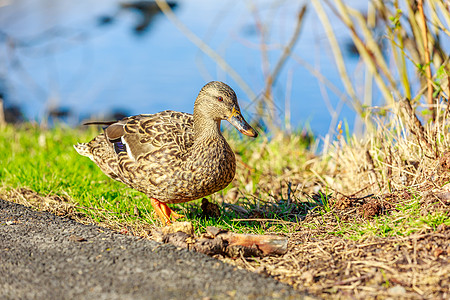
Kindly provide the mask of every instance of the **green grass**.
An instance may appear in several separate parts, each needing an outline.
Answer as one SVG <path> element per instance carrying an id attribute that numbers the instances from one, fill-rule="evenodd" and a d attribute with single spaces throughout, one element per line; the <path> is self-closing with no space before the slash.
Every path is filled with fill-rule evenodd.
<path id="1" fill-rule="evenodd" d="M 88 141 L 98 134 L 100 129 L 96 127 L 88 127 L 84 129 L 74 129 L 61 125 L 49 130 L 42 130 L 38 127 L 29 124 L 19 127 L 9 126 L 1 129 L 0 142 L 3 146 L 3 150 L 0 154 L 0 162 L 2 166 L 0 170 L 1 185 L 3 189 L 29 188 L 43 196 L 57 195 L 67 200 L 95 222 L 121 224 L 125 225 L 140 222 L 146 224 L 158 224 L 157 220 L 147 196 L 107 177 L 100 170 L 94 163 L 87 158 L 79 155 L 72 146 L 78 142 L 84 142 Z M 264 233 L 264 229 L 259 222 L 238 222 L 232 221 L 243 217 L 230 209 L 221 208 L 222 215 L 218 218 L 207 218 L 203 216 L 200 207 L 202 201 L 198 200 L 188 203 L 171 206 L 185 214 L 199 231 L 209 226 L 218 226 L 240 232 Z M 246 160 L 249 144 L 249 140 L 240 139 L 236 134 L 231 133 L 229 138 L 233 139 L 235 148 Z M 245 207 L 250 210 L 259 204 L 246 200 Z M 255 172 L 252 176 L 254 183 L 258 182 L 259 172 Z M 219 194 L 225 194 L 232 187 L 228 187 Z M 283 231 L 283 226 L 275 226 Z M 136 208 L 140 214 L 135 215 Z M 218 194 L 207 199 L 218 197 Z"/>
<path id="2" fill-rule="evenodd" d="M 17 188 L 26 187 L 42 195 L 56 195 L 69 198 L 73 203 L 80 207 L 93 208 L 85 210 L 94 220 L 100 222 L 102 216 L 89 211 L 99 209 L 119 213 L 132 213 L 135 205 L 142 211 L 152 211 L 151 206 L 142 194 L 132 190 L 119 183 L 109 179 L 87 158 L 79 156 L 72 145 L 78 142 L 87 141 L 97 133 L 97 128 L 91 128 L 87 130 L 74 130 L 61 125 L 49 130 L 41 130 L 35 126 L 27 126 L 21 128 L 9 126 L 2 130 L 0 141 L 4 146 L 4 150 L 0 155 L 0 160 L 3 167 L 0 171 L 1 182 L 3 187 Z"/>
<path id="3" fill-rule="evenodd" d="M 439 225 L 444 224 L 450 227 L 450 219 L 448 210 L 437 210 L 424 208 L 420 203 L 420 198 L 414 198 L 404 203 L 400 203 L 386 214 L 374 217 L 373 219 L 366 220 L 357 217 L 350 221 L 341 221 L 340 217 L 335 211 L 325 207 L 319 207 L 323 223 L 319 226 L 315 225 L 308 227 L 317 229 L 321 227 L 327 227 L 328 229 L 326 234 L 344 237 L 353 240 L 361 240 L 372 236 L 385 237 L 403 237 L 429 230 L 436 230 Z M 433 206 L 439 203 L 432 203 Z"/>
<path id="4" fill-rule="evenodd" d="M 262 234 L 268 232 L 292 233 L 299 229 L 298 224 L 304 228 L 320 228 L 330 234 L 356 240 L 371 236 L 404 236 L 428 228 L 434 229 L 441 224 L 450 224 L 447 212 L 433 211 L 423 215 L 420 197 L 413 198 L 398 204 L 389 214 L 380 216 L 368 221 L 357 217 L 343 220 L 339 212 L 332 207 L 326 188 L 317 198 L 301 196 L 292 186 L 292 180 L 308 180 L 311 175 L 306 166 L 308 154 L 307 143 L 297 133 L 290 137 L 274 137 L 270 140 L 264 136 L 258 140 L 242 138 L 236 132 L 227 132 L 228 139 L 233 148 L 241 157 L 242 163 L 238 162 L 236 180 L 226 189 L 207 198 L 212 202 L 216 202 L 227 194 L 233 185 L 240 190 L 236 205 L 244 209 L 249 213 L 244 215 L 227 206 L 220 205 L 221 217 L 208 218 L 202 215 L 201 200 L 171 206 L 187 216 L 199 233 L 209 226 L 216 226 L 238 232 Z M 8 126 L 0 130 L 0 142 L 3 146 L 0 156 L 0 174 L 2 191 L 27 187 L 43 196 L 57 195 L 93 221 L 108 225 L 114 228 L 132 227 L 147 228 L 154 225 L 159 225 L 147 196 L 109 178 L 88 158 L 80 156 L 73 148 L 73 144 L 88 141 L 98 134 L 100 129 L 96 127 L 74 129 L 61 125 L 45 131 L 28 123 L 20 127 Z M 297 222 L 303 219 L 308 212 L 318 215 L 320 222 Z M 234 221 L 252 216 L 256 213 L 256 218 L 282 220 L 278 223 L 271 221 Z M 281 177 L 286 173 L 292 173 L 294 177 Z"/>

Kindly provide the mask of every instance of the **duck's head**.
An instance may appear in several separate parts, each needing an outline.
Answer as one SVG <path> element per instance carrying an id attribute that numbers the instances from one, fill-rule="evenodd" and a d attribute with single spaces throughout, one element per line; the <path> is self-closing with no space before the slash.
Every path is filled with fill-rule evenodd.
<path id="1" fill-rule="evenodd" d="M 242 133 L 251 137 L 257 137 L 257 132 L 246 122 L 241 113 L 240 110 L 236 95 L 232 88 L 220 81 L 211 81 L 204 86 L 199 93 L 194 106 L 194 115 L 200 116 L 204 118 L 209 118 L 219 122 L 222 120 L 227 120 Z"/>

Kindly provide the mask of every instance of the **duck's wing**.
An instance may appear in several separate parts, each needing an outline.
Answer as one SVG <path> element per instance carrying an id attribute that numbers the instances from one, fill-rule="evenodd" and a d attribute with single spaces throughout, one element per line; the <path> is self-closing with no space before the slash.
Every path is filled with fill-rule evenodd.
<path id="1" fill-rule="evenodd" d="M 127 152 L 128 156 L 135 161 L 144 156 L 157 151 L 166 151 L 175 156 L 181 155 L 187 151 L 192 145 L 194 140 L 193 127 L 193 117 L 191 114 L 172 111 L 164 111 L 159 113 L 150 115 L 139 115 L 123 119 L 108 126 L 105 130 L 105 135 L 109 143 L 117 154 L 121 152 Z"/>

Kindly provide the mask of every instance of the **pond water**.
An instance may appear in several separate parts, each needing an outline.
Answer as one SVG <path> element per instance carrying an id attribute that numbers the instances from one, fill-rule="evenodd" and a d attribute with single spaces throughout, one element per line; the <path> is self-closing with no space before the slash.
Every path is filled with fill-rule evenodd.
<path id="1" fill-rule="evenodd" d="M 145 18 L 141 10 L 123 6 L 124 2 L 112 0 L 14 0 L 0 0 L 0 90 L 7 104 L 20 106 L 27 118 L 38 120 L 45 118 L 49 109 L 70 112 L 66 119 L 72 126 L 91 116 L 106 117 L 119 110 L 127 114 L 151 113 L 167 109 L 192 112 L 194 99 L 201 87 L 210 80 L 220 80 L 228 83 L 236 91 L 246 118 L 253 119 L 257 100 L 251 96 L 210 58 L 202 52 L 162 14 L 150 11 Z M 304 1 L 219 1 L 198 0 L 194 1 L 177 1 L 173 9 L 176 15 L 186 26 L 226 60 L 251 88 L 256 96 L 260 95 L 264 87 L 264 66 L 261 53 L 261 39 L 256 20 L 267 26 L 267 50 L 270 69 L 274 67 L 294 30 L 298 12 Z M 339 107 L 340 99 L 326 88 L 326 93 L 316 77 L 306 68 L 305 64 L 321 73 L 339 88 L 343 89 L 333 61 L 325 33 L 311 5 L 305 17 L 300 37 L 293 51 L 293 56 L 287 61 L 273 89 L 278 118 L 283 125 L 288 117 L 293 128 L 308 126 L 316 134 L 323 135 L 328 132 L 331 120 L 329 109 Z M 338 120 L 347 120 L 352 127 L 354 116 L 352 110 L 344 105 Z M 335 29 L 342 43 L 347 42 L 342 25 L 335 20 Z M 349 58 L 347 66 L 352 73 L 358 60 Z"/>

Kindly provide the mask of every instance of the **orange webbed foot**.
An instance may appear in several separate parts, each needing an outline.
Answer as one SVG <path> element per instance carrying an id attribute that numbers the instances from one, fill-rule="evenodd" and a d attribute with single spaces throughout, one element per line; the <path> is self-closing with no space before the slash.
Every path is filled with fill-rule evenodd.
<path id="1" fill-rule="evenodd" d="M 154 198 L 151 198 L 151 203 L 157 214 L 163 224 L 168 225 L 172 222 L 170 221 L 175 221 L 180 218 L 183 218 L 184 216 L 177 213 L 171 209 L 164 203 Z"/>

